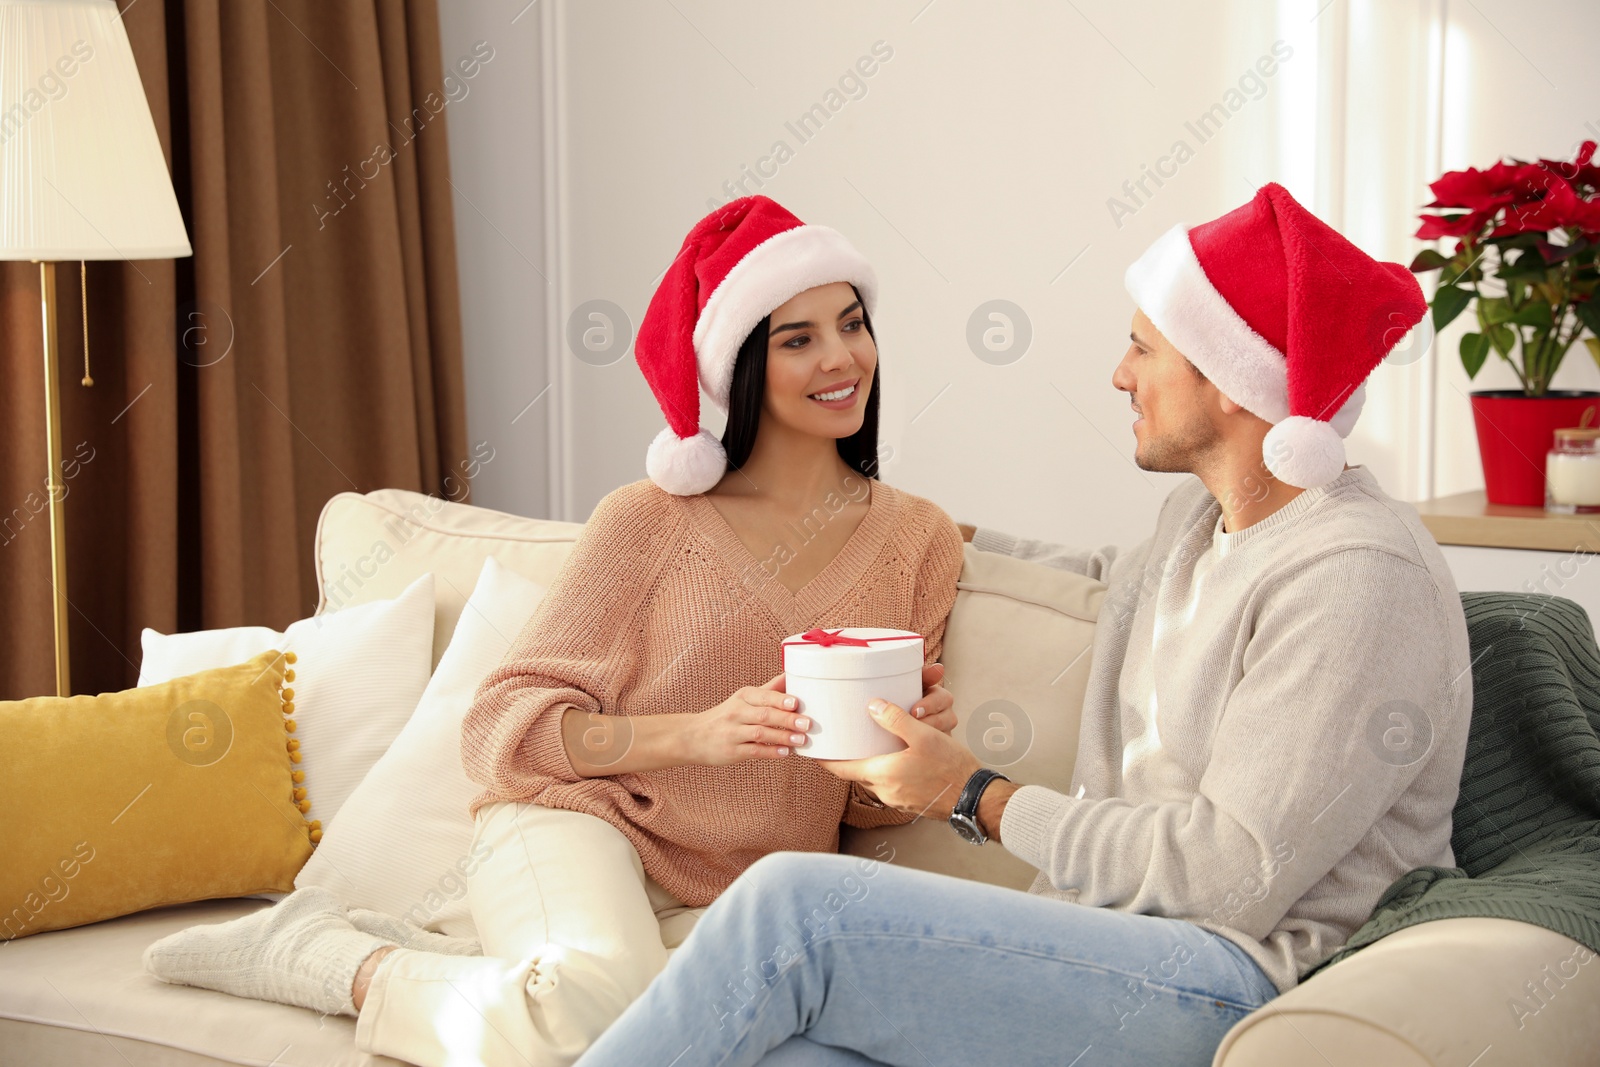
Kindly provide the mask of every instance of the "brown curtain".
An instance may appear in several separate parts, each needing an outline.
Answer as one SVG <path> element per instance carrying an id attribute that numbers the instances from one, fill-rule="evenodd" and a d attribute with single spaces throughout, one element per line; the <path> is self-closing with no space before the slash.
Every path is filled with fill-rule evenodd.
<path id="1" fill-rule="evenodd" d="M 165 632 L 253 624 L 280 627 L 311 612 L 318 598 L 310 548 L 319 511 L 334 493 L 398 487 L 442 494 L 448 475 L 455 500 L 467 453 L 457 280 L 436 0 L 118 0 L 195 250 L 191 260 L 89 263 L 87 283 L 93 388 L 84 388 L 78 264 L 58 265 L 73 692 L 117 690 L 135 684 L 142 627 Z M 1 265 L 0 336 L 8 387 L 0 393 L 0 700 L 55 692 L 38 266 L 25 262 Z"/>

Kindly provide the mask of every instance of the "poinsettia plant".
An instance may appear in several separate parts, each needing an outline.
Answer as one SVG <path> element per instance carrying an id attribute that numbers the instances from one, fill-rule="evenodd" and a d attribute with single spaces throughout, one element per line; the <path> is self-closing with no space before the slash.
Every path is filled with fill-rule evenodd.
<path id="1" fill-rule="evenodd" d="M 1416 273 L 1443 270 L 1431 307 L 1434 330 L 1441 329 L 1473 305 L 1479 329 L 1462 335 L 1459 352 L 1469 378 L 1476 376 L 1492 351 L 1514 368 L 1526 396 L 1544 396 L 1568 349 L 1581 337 L 1600 366 L 1600 303 L 1595 296 L 1600 280 L 1600 167 L 1593 162 L 1597 143 L 1586 140 L 1572 160 L 1502 161 L 1483 171 L 1474 168 L 1446 173 L 1429 186 L 1436 197 L 1415 236 L 1427 240 L 1456 238 L 1453 255 L 1429 248 L 1418 255 L 1409 268 Z"/>

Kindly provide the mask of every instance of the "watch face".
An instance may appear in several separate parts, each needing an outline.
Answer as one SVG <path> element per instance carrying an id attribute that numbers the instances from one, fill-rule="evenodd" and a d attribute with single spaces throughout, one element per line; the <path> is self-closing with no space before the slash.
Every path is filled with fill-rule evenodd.
<path id="1" fill-rule="evenodd" d="M 982 844 L 987 840 L 986 836 L 973 818 L 964 814 L 956 813 L 951 816 L 949 820 L 950 824 L 963 839 L 970 843 L 977 844 Z"/>

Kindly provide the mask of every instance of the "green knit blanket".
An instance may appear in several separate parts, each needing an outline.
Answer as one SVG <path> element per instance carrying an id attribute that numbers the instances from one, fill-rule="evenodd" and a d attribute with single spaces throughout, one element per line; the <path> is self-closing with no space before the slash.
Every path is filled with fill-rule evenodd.
<path id="1" fill-rule="evenodd" d="M 1404 874 L 1385 891 L 1368 920 L 1339 951 L 1306 973 L 1302 980 L 1393 932 L 1428 920 L 1457 917 L 1500 917 L 1538 925 L 1566 935 L 1600 954 L 1600 654 L 1590 622 L 1581 607 L 1566 599 L 1545 594 L 1462 593 L 1473 662 L 1474 705 L 1459 796 L 1453 814 L 1452 848 L 1459 868 L 1421 867 Z"/>

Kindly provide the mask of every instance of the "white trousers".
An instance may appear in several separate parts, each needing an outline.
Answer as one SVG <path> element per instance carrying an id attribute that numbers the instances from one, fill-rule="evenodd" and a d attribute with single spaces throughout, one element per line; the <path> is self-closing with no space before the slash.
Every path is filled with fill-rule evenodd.
<path id="1" fill-rule="evenodd" d="M 474 851 L 486 843 L 492 852 L 468 881 L 468 899 L 484 956 L 466 957 L 396 949 L 379 962 L 357 1021 L 358 1048 L 428 1067 L 481 1063 L 487 1067 L 564 1067 L 574 1062 L 649 984 L 706 909 L 688 907 L 645 874 L 638 852 L 621 832 L 598 816 L 529 804 L 504 802 L 485 805 L 476 816 Z"/>

